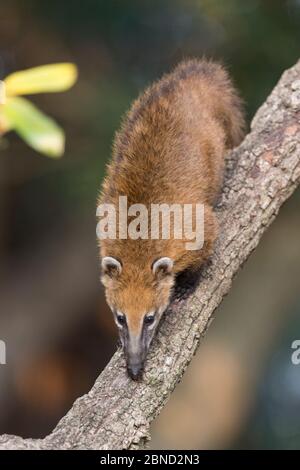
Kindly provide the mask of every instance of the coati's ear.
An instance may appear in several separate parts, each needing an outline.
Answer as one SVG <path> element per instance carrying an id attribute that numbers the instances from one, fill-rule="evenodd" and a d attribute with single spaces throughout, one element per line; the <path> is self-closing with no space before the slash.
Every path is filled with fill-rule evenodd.
<path id="1" fill-rule="evenodd" d="M 172 259 L 168 257 L 164 257 L 160 258 L 153 262 L 152 269 L 153 274 L 157 277 L 163 277 L 168 275 L 172 273 L 173 265 L 174 263 Z"/>
<path id="2" fill-rule="evenodd" d="M 122 270 L 122 265 L 120 261 L 115 258 L 111 257 L 103 257 L 101 262 L 102 270 L 104 275 L 107 275 L 112 278 L 116 277 L 121 274 Z"/>

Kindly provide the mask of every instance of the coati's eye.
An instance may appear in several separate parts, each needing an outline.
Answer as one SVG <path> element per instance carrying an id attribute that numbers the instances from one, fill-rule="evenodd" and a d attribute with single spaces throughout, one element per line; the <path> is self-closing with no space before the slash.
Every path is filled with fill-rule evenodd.
<path id="1" fill-rule="evenodd" d="M 144 323 L 147 325 L 149 325 L 153 324 L 154 320 L 155 320 L 155 316 L 151 314 L 152 315 L 146 315 L 144 318 Z"/>
<path id="2" fill-rule="evenodd" d="M 126 323 L 126 318 L 124 314 L 122 314 L 118 313 L 116 316 L 117 322 L 120 326 L 124 326 Z"/>

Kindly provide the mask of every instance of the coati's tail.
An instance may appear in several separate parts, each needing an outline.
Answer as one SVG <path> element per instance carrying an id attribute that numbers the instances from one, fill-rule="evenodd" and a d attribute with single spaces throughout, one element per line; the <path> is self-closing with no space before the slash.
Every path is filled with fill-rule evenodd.
<path id="1" fill-rule="evenodd" d="M 231 148 L 237 146 L 242 140 L 245 133 L 245 128 L 244 109 L 243 102 L 234 86 L 230 77 L 223 65 L 206 59 L 192 59 L 181 62 L 174 70 L 173 73 L 178 80 L 183 80 L 195 75 L 207 81 L 207 85 L 212 91 L 212 101 L 213 111 L 216 118 L 223 126 L 226 136 L 226 147 Z"/>

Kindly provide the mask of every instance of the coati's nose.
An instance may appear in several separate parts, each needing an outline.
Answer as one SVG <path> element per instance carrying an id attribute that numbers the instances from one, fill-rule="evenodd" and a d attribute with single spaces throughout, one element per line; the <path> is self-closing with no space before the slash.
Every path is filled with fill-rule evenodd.
<path id="1" fill-rule="evenodd" d="M 136 364 L 129 364 L 127 367 L 128 374 L 132 380 L 138 380 L 141 378 L 143 369 L 142 364 L 138 363 Z"/>

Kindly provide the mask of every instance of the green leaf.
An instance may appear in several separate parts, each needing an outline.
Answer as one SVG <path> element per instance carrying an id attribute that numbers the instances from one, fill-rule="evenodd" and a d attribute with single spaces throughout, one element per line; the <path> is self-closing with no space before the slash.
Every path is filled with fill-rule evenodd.
<path id="1" fill-rule="evenodd" d="M 3 107 L 0 106 L 0 137 L 3 135 L 7 132 L 11 130 L 10 122 L 8 120 L 2 111 Z"/>
<path id="2" fill-rule="evenodd" d="M 16 95 L 33 94 L 45 92 L 59 92 L 67 90 L 76 82 L 78 74 L 76 65 L 69 63 L 60 63 L 58 64 L 54 64 L 37 67 L 22 71 L 15 72 L 7 77 L 4 81 L 6 88 L 6 95 L 11 97 Z"/>
<path id="3" fill-rule="evenodd" d="M 18 97 L 7 98 L 6 104 L 2 107 L 1 111 L 9 129 L 15 130 L 33 149 L 48 156 L 57 158 L 62 156 L 64 152 L 65 139 L 63 131 L 55 122 L 40 111 L 29 101 L 24 98 Z"/>

